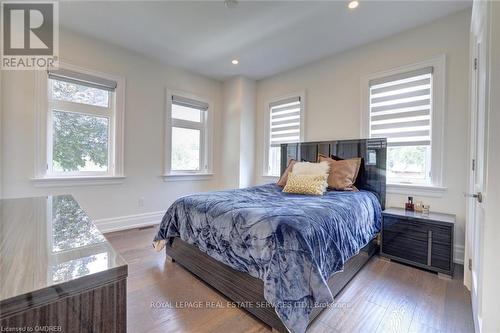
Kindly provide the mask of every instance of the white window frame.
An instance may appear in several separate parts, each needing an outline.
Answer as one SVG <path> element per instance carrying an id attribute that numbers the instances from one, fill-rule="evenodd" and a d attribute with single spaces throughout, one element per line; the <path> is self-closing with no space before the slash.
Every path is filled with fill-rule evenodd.
<path id="1" fill-rule="evenodd" d="M 446 189 L 443 185 L 444 184 L 443 173 L 443 155 L 444 133 L 446 106 L 446 55 L 440 54 L 427 60 L 368 75 L 361 79 L 361 95 L 362 99 L 361 112 L 361 137 L 368 138 L 370 133 L 369 84 L 371 80 L 421 69 L 429 66 L 433 66 L 432 97 L 431 140 L 431 184 L 410 184 L 401 182 L 399 183 L 388 181 L 387 189 L 389 193 L 406 194 L 414 194 L 428 196 L 441 196 Z"/>
<path id="2" fill-rule="evenodd" d="M 279 176 L 269 174 L 268 169 L 269 160 L 270 138 L 270 104 L 278 102 L 287 99 L 296 97 L 300 97 L 300 142 L 303 142 L 305 139 L 305 121 L 306 99 L 306 90 L 297 92 L 291 93 L 270 99 L 266 102 L 263 108 L 265 110 L 264 123 L 264 138 L 263 151 L 264 155 L 263 158 L 262 173 L 263 177 L 277 179 L 282 175 L 277 175 Z"/>
<path id="3" fill-rule="evenodd" d="M 165 150 L 164 159 L 164 170 L 163 177 L 165 181 L 207 180 L 211 179 L 213 175 L 213 137 L 212 133 L 213 115 L 213 103 L 208 99 L 183 91 L 171 89 L 166 89 L 166 96 L 165 128 L 164 143 Z M 171 170 L 172 134 L 172 127 L 179 127 L 191 129 L 196 129 L 200 130 L 200 170 L 193 171 L 187 170 Z M 208 104 L 208 109 L 200 114 L 202 118 L 200 123 L 177 119 L 172 119 L 172 100 L 173 96 L 177 96 L 194 100 Z"/>
<path id="4" fill-rule="evenodd" d="M 51 100 L 49 88 L 51 84 L 46 71 L 35 71 L 35 157 L 34 176 L 32 180 L 35 186 L 40 187 L 117 184 L 122 182 L 125 177 L 123 164 L 124 110 L 124 102 L 125 82 L 124 78 L 119 76 L 100 72 L 60 61 L 59 68 L 94 76 L 117 82 L 117 88 L 110 96 L 108 109 L 110 113 L 107 117 L 109 122 L 108 170 L 104 172 L 67 172 L 61 173 L 55 172 L 51 169 L 52 149 L 52 113 L 50 108 L 54 105 L 65 106 L 73 112 L 80 112 L 84 114 L 93 114 L 102 117 L 101 108 L 72 102 Z"/>

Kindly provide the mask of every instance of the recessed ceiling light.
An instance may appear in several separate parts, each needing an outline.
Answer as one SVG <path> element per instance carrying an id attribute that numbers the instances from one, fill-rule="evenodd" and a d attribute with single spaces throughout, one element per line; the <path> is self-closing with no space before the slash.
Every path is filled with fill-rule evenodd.
<path id="1" fill-rule="evenodd" d="M 350 9 L 354 9 L 358 7 L 359 6 L 359 2 L 356 0 L 352 0 L 354 1 L 350 1 L 348 4 L 348 8 Z"/>
<path id="2" fill-rule="evenodd" d="M 239 64 L 239 60 L 235 59 L 234 59 L 230 62 L 234 65 L 238 65 Z"/>

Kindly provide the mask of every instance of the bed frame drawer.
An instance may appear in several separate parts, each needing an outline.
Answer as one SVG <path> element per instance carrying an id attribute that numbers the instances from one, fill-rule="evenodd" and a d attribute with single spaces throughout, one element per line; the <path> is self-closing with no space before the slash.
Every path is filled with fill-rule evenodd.
<path id="1" fill-rule="evenodd" d="M 453 215 L 432 213 L 426 216 L 420 214 L 399 209 L 391 208 L 383 212 L 383 221 L 381 235 L 381 255 L 390 259 L 452 276 L 453 272 L 453 235 L 455 218 Z"/>

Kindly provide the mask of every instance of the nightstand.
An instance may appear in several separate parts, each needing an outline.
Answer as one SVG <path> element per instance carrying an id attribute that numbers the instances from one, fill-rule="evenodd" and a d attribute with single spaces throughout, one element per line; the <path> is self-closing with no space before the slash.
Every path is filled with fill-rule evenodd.
<path id="1" fill-rule="evenodd" d="M 407 211 L 397 208 L 389 208 L 382 213 L 383 217 L 381 236 L 381 256 L 395 261 L 399 261 L 405 263 L 443 274 L 448 277 L 452 277 L 453 273 L 453 243 L 454 227 L 456 219 L 455 215 L 438 213 L 431 213 L 424 215 L 420 213 Z"/>

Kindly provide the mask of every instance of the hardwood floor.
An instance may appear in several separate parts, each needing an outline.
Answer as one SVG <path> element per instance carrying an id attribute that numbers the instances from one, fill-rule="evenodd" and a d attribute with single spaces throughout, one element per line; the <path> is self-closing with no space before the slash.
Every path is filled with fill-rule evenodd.
<path id="1" fill-rule="evenodd" d="M 307 333 L 332 332 L 454 332 L 473 332 L 472 312 L 470 302 L 470 293 L 462 286 L 462 266 L 458 266 L 454 280 L 439 279 L 436 274 L 374 257 L 352 280 L 336 299 L 336 305 L 324 311 L 309 327 Z M 139 229 L 106 234 L 107 239 L 129 264 L 129 275 L 127 289 L 128 304 L 127 321 L 128 332 L 271 332 L 270 328 L 243 310 L 229 306 L 226 298 L 202 282 L 177 264 L 165 260 L 165 252 L 158 253 L 153 250 L 151 242 L 156 232 L 156 228 Z"/>

